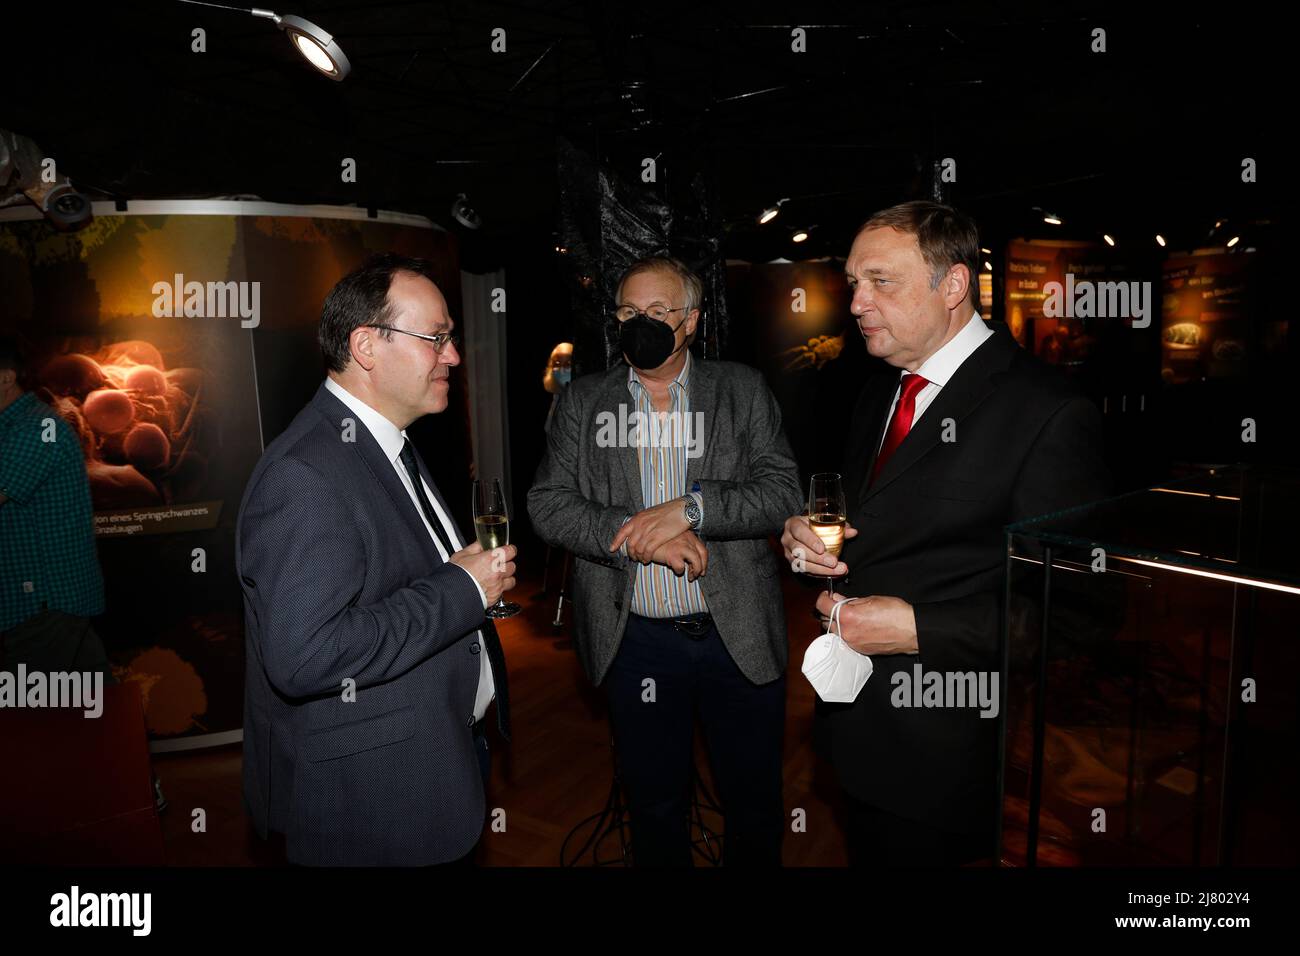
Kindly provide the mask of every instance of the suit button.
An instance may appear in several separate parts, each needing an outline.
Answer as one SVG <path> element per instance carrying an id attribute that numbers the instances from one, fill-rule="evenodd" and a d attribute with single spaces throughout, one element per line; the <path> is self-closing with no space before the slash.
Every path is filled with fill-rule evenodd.
<path id="1" fill-rule="evenodd" d="M 472 713 L 467 719 L 467 727 L 473 727 L 475 723 L 475 719 Z"/>
<path id="2" fill-rule="evenodd" d="M 470 652 L 475 655 L 479 654 L 481 649 L 479 642 L 473 642 L 470 646 Z"/>

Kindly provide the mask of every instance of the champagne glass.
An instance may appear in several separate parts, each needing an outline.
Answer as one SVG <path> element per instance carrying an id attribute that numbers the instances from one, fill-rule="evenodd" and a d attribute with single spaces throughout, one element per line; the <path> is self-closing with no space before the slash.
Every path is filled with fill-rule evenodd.
<path id="1" fill-rule="evenodd" d="M 846 508 L 840 473 L 819 473 L 811 475 L 808 505 L 809 526 L 822 542 L 827 553 L 838 557 L 842 550 L 846 520 Z M 833 594 L 835 577 L 827 576 L 827 594 Z"/>
<path id="2" fill-rule="evenodd" d="M 475 479 L 473 483 L 473 516 L 477 540 L 486 552 L 509 544 L 509 522 L 499 479 L 494 478 L 489 481 Z M 485 616 L 496 619 L 507 618 L 520 612 L 521 606 L 515 603 L 506 603 L 502 596 L 496 603 L 485 610 Z"/>

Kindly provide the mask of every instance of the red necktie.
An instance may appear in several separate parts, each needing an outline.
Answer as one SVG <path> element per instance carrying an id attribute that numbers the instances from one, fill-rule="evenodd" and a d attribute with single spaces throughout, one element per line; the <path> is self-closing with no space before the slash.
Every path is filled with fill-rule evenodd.
<path id="1" fill-rule="evenodd" d="M 909 432 L 913 422 L 916 396 L 925 385 L 929 384 L 927 380 L 918 374 L 908 373 L 901 377 L 901 392 L 881 448 L 874 465 L 871 476 L 871 483 L 873 483 L 884 464 L 891 456 Z"/>

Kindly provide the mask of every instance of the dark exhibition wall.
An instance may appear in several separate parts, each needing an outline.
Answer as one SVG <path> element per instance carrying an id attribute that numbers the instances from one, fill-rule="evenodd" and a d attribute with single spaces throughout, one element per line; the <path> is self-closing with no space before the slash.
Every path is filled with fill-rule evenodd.
<path id="1" fill-rule="evenodd" d="M 88 195 L 100 199 L 251 195 L 277 202 L 331 203 L 419 213 L 457 233 L 467 271 L 505 267 L 509 276 L 512 439 L 539 450 L 544 403 L 534 389 L 553 343 L 576 338 L 578 373 L 604 367 L 610 347 L 597 302 L 629 249 L 619 230 L 633 229 L 710 271 L 712 348 L 738 359 L 766 317 L 719 296 L 726 261 L 843 259 L 854 230 L 871 211 L 901 199 L 939 194 L 976 218 L 992 269 L 992 319 L 1018 322 L 1008 273 L 1016 240 L 1061 240 L 1092 245 L 1091 266 L 1156 284 L 1159 303 L 1148 331 L 1101 344 L 1112 323 L 1094 321 L 1084 375 L 1095 398 L 1134 396 L 1145 418 L 1110 417 L 1107 429 L 1128 487 L 1140 487 L 1179 462 L 1220 462 L 1290 452 L 1290 441 L 1245 447 L 1231 437 L 1248 411 L 1266 417 L 1287 403 L 1279 388 L 1297 352 L 1271 269 L 1261 265 L 1242 293 L 1276 324 L 1218 347 L 1244 357 L 1169 378 L 1158 341 L 1173 322 L 1166 264 L 1177 255 L 1215 249 L 1230 257 L 1267 259 L 1275 249 L 1281 179 L 1242 171 L 1280 135 L 1264 95 L 1245 94 L 1240 83 L 1267 84 L 1285 58 L 1268 55 L 1274 38 L 1226 10 L 1137 11 L 1123 6 L 1003 4 L 977 13 L 949 6 L 876 5 L 870 18 L 835 3 L 807 8 L 806 52 L 794 53 L 787 12 L 744 6 L 546 4 L 544 9 L 492 4 L 321 4 L 354 69 L 344 82 L 321 82 L 274 29 L 246 15 L 194 5 L 156 2 L 89 14 L 102 41 L 49 76 L 36 49 L 10 50 L 4 62 L 17 90 L 25 77 L 45 76 L 39 97 L 7 97 L 7 123 L 35 140 Z M 449 213 L 462 193 L 479 216 L 481 227 L 467 231 Z M 339 175 L 343 158 L 356 159 L 355 182 Z M 492 29 L 508 27 L 503 51 L 492 49 Z M 1261 431 L 1276 435 L 1290 423 L 1261 420 Z M 780 203 L 778 218 L 759 226 L 759 213 Z M 205 30 L 205 52 L 192 50 L 194 29 Z M 644 183 L 646 157 L 655 159 L 654 182 Z M 609 215 L 636 204 L 635 218 Z M 1048 323 L 1034 324 L 1036 346 Z M 1060 334 L 1078 339 L 1082 323 Z"/>

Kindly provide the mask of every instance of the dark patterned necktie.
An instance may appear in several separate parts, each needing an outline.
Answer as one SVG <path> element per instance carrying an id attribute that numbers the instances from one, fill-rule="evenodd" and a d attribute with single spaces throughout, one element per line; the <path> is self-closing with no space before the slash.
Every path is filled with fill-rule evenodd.
<path id="1" fill-rule="evenodd" d="M 456 550 L 452 545 L 425 492 L 415 450 L 409 439 L 405 439 L 401 454 L 401 460 L 411 479 L 421 511 L 434 532 L 449 558 Z"/>
<path id="2" fill-rule="evenodd" d="M 509 709 L 505 660 L 499 637 L 492 622 L 487 620 L 481 630 L 493 677 L 499 729 L 505 739 L 509 740 Z M 417 455 L 408 438 L 404 443 L 400 458 L 411 479 L 421 511 L 449 557 L 456 551 L 425 492 Z"/>

